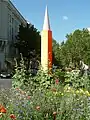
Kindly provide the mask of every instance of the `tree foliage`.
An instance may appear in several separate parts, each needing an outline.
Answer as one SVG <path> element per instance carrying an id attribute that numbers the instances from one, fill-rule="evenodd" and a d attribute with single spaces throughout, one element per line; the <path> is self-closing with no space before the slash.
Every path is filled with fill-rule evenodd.
<path id="1" fill-rule="evenodd" d="M 66 35 L 66 41 L 64 41 L 60 44 L 55 40 L 53 38 L 53 64 L 58 66 L 62 68 L 63 67 L 70 67 L 68 66 L 78 67 L 78 64 L 80 60 L 83 60 L 86 64 L 90 65 L 90 32 L 86 29 L 84 29 L 80 30 L 78 29 L 76 30 L 72 33 Z M 26 25 L 28 26 L 22 27 L 24 26 L 20 25 L 19 32 L 17 37 L 17 41 L 15 45 L 19 52 L 20 53 L 22 53 L 23 57 L 27 57 L 25 58 L 30 59 L 31 51 L 35 50 L 35 55 L 39 55 L 39 59 L 40 58 L 41 44 L 41 37 L 39 32 L 33 25 L 29 24 Z"/>
<path id="2" fill-rule="evenodd" d="M 17 38 L 17 40 L 15 44 L 16 49 L 17 48 L 19 55 L 19 59 L 20 57 L 20 52 L 24 58 L 27 58 L 25 59 L 26 63 L 27 69 L 29 69 L 30 63 L 30 62 L 32 59 L 33 58 L 40 60 L 40 56 L 41 46 L 40 48 L 41 44 L 41 39 L 40 32 L 34 27 L 35 26 L 27 23 L 28 24 L 24 27 L 23 25 L 20 25 L 18 34 L 16 38 Z"/>
<path id="3" fill-rule="evenodd" d="M 40 54 L 40 42 L 41 42 L 40 38 L 40 34 L 38 30 L 34 27 L 35 26 L 27 23 L 28 24 L 24 27 L 23 25 L 20 25 L 19 30 L 18 37 L 17 35 L 17 40 L 15 45 L 19 52 L 20 54 L 21 52 L 24 57 L 28 57 L 29 56 L 30 58 L 30 52 L 34 50 L 35 50 L 37 54 Z"/>
<path id="4" fill-rule="evenodd" d="M 78 67 L 79 61 L 82 60 L 87 64 L 90 65 L 90 32 L 86 29 L 84 29 L 80 30 L 78 29 L 76 30 L 72 33 L 66 35 L 66 42 L 62 42 L 59 46 L 56 44 L 55 45 L 53 49 L 54 49 L 54 52 L 56 60 L 58 60 L 59 64 L 57 65 L 64 66 L 70 67 L 68 66 Z"/>
<path id="5" fill-rule="evenodd" d="M 59 58 L 59 51 L 60 53 L 59 45 L 56 40 L 53 39 L 53 44 L 52 42 L 53 50 L 53 64 L 57 66 L 57 64 L 58 66 L 60 61 Z"/>

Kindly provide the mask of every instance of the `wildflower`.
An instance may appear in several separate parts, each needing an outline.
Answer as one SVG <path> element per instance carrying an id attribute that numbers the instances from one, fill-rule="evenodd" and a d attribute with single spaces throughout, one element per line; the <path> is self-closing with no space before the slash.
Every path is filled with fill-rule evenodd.
<path id="1" fill-rule="evenodd" d="M 90 95 L 88 91 L 85 91 L 85 93 L 88 97 Z"/>
<path id="2" fill-rule="evenodd" d="M 40 106 L 38 106 L 37 105 L 36 110 L 40 110 Z"/>
<path id="3" fill-rule="evenodd" d="M 56 120 L 56 118 L 57 112 L 53 112 L 54 119 L 52 120 Z"/>
<path id="4" fill-rule="evenodd" d="M 31 97 L 32 96 L 27 96 L 28 101 Z"/>
<path id="5" fill-rule="evenodd" d="M 66 88 L 69 90 L 72 88 L 70 87 Z"/>
<path id="6" fill-rule="evenodd" d="M 56 92 L 56 88 L 52 88 L 52 91 L 55 92 Z"/>
<path id="7" fill-rule="evenodd" d="M 53 112 L 53 115 L 56 116 L 57 114 L 57 112 Z"/>
<path id="8" fill-rule="evenodd" d="M 77 89 L 76 94 L 79 94 L 79 90 L 78 91 Z"/>
<path id="9" fill-rule="evenodd" d="M 84 94 L 84 90 L 82 89 L 80 89 L 80 93 L 83 94 Z"/>
<path id="10" fill-rule="evenodd" d="M 56 78 L 55 82 L 58 86 L 59 83 L 59 80 L 57 79 Z"/>
<path id="11" fill-rule="evenodd" d="M 19 90 L 19 88 L 16 88 L 16 90 Z"/>
<path id="12" fill-rule="evenodd" d="M 25 93 L 25 92 L 21 90 L 20 92 L 23 96 Z"/>
<path id="13" fill-rule="evenodd" d="M 21 110 L 17 111 L 21 114 L 24 112 Z M 23 107 L 23 106 L 22 105 L 22 107 Z"/>
<path id="14" fill-rule="evenodd" d="M 13 114 L 11 114 L 10 117 L 12 120 L 15 120 L 16 118 L 17 117 Z"/>
<path id="15" fill-rule="evenodd" d="M 3 107 L 0 111 L 2 113 L 6 113 L 6 109 Z"/>
<path id="16" fill-rule="evenodd" d="M 2 106 L 0 103 L 0 108 L 1 110 Z"/>
<path id="17" fill-rule="evenodd" d="M 61 93 L 62 96 L 65 94 Z"/>
<path id="18" fill-rule="evenodd" d="M 0 106 L 0 112 L 2 113 L 6 113 L 6 108 L 1 105 Z"/>

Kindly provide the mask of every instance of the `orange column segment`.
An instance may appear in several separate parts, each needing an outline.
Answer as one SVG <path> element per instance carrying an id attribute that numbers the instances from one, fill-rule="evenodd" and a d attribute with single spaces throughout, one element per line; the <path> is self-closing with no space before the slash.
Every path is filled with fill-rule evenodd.
<path id="1" fill-rule="evenodd" d="M 52 68 L 52 31 L 49 30 L 48 33 L 48 68 Z"/>

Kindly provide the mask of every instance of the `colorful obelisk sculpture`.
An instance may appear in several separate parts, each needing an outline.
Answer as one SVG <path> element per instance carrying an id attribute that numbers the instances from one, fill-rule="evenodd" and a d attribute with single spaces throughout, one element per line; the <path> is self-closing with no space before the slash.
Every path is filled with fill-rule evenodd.
<path id="1" fill-rule="evenodd" d="M 47 70 L 52 68 L 52 31 L 50 29 L 50 25 L 49 20 L 48 9 L 46 5 L 46 8 L 45 15 L 43 29 L 41 33 L 41 63 L 43 70 Z"/>

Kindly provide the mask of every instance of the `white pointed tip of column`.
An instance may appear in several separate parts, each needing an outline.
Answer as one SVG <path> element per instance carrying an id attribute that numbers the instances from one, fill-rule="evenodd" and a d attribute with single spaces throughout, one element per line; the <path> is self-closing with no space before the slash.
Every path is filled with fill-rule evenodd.
<path id="1" fill-rule="evenodd" d="M 48 7 L 46 5 L 45 15 L 44 19 L 43 30 L 50 30 L 50 25 L 48 12 Z"/>

